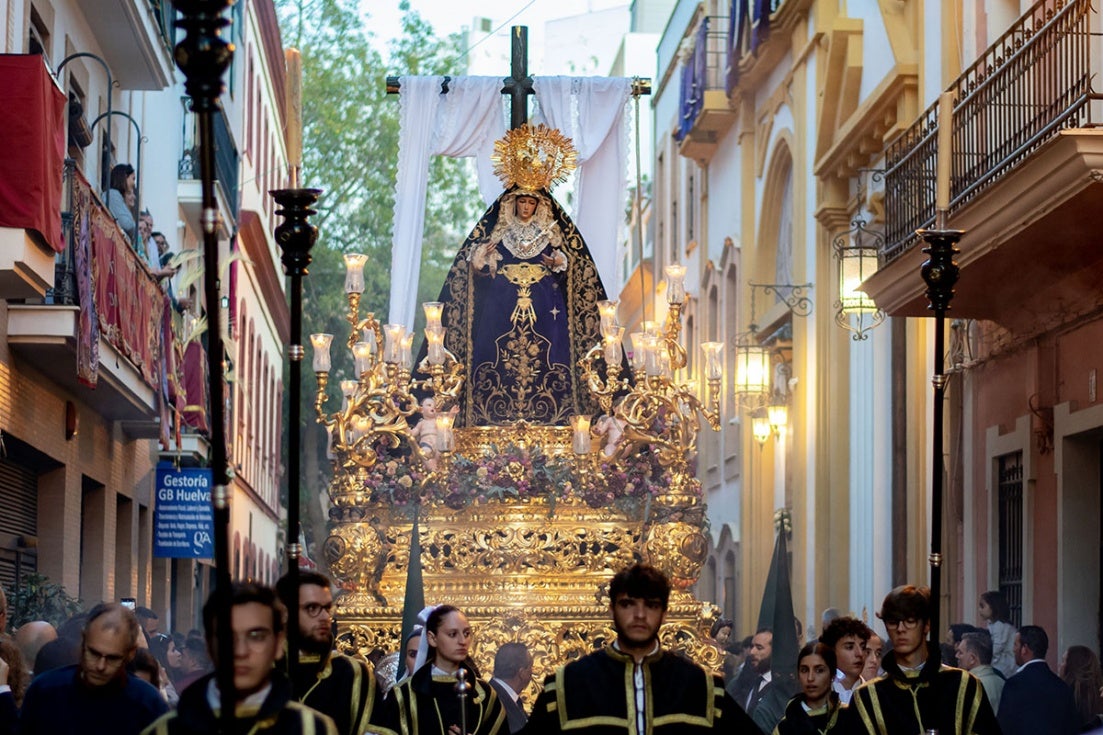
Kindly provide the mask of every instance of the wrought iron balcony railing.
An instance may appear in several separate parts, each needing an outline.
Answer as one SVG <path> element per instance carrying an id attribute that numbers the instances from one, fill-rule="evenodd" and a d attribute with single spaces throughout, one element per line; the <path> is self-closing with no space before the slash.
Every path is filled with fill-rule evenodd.
<path id="1" fill-rule="evenodd" d="M 681 141 L 692 129 L 704 106 L 704 93 L 708 90 L 723 90 L 728 51 L 727 18 L 710 16 L 702 19 L 695 35 L 695 43 L 692 55 L 686 62 L 682 70 L 680 97 L 681 117 L 675 138 Z"/>
<path id="2" fill-rule="evenodd" d="M 221 187 L 235 222 L 239 215 L 239 155 L 224 112 L 214 115 L 215 170 L 216 179 Z M 183 153 L 178 165 L 178 178 L 184 180 L 199 179 L 198 139 L 195 114 L 186 110 L 183 133 L 184 137 L 182 148 Z M 183 103 L 187 104 L 190 98 L 183 98 Z"/>
<path id="3" fill-rule="evenodd" d="M 968 202 L 1021 163 L 1063 129 L 1093 127 L 1092 102 L 1102 99 L 1092 88 L 1092 71 L 1100 62 L 1093 58 L 1091 29 L 1092 11 L 1090 0 L 1040 0 L 997 41 L 950 87 L 957 95 L 952 119 L 951 212 Z M 885 184 L 886 230 L 882 260 L 887 263 L 904 253 L 918 241 L 915 230 L 931 226 L 935 218 L 936 183 L 938 118 L 937 103 L 926 110 L 915 124 L 894 142 L 887 151 Z"/>

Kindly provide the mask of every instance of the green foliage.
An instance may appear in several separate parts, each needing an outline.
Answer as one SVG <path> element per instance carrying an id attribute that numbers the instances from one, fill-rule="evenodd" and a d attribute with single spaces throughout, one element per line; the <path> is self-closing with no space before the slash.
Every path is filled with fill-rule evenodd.
<path id="1" fill-rule="evenodd" d="M 324 190 L 311 221 L 320 229 L 309 277 L 303 279 L 303 336 L 318 332 L 334 333 L 327 408 L 340 407 L 339 381 L 354 377 L 351 360 L 344 345 L 349 335 L 342 254 L 356 252 L 368 255 L 360 313 L 373 312 L 385 322 L 389 303 L 392 229 L 399 132 L 397 95 L 386 96 L 385 79 L 387 75 L 464 73 L 457 35 L 441 37 L 405 2 L 398 4 L 403 13 L 402 35 L 384 42 L 371 33 L 371 20 L 360 11 L 358 0 L 276 0 L 284 45 L 298 47 L 303 56 L 304 184 Z M 435 300 L 455 253 L 483 209 L 469 162 L 435 156 L 430 167 L 419 299 Z M 309 398 L 315 391 L 315 380 L 309 369 L 309 349 L 303 377 L 304 431 L 317 431 Z M 317 506 L 310 499 L 321 489 L 307 478 L 302 484 L 304 508 Z M 319 442 L 320 462 L 324 465 L 324 442 Z"/>
<path id="2" fill-rule="evenodd" d="M 9 607 L 8 621 L 10 628 L 14 630 L 25 623 L 38 620 L 44 620 L 57 627 L 63 622 L 82 610 L 81 600 L 70 596 L 62 585 L 51 582 L 42 574 L 32 573 L 21 576 L 21 587 L 7 591 Z"/>

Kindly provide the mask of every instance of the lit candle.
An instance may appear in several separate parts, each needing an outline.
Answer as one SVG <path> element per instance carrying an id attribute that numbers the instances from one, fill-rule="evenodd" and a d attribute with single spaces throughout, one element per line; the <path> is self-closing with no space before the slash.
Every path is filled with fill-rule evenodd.
<path id="1" fill-rule="evenodd" d="M 573 440 L 572 445 L 573 451 L 577 454 L 588 454 L 591 450 L 590 421 L 590 417 L 586 415 L 575 414 L 571 416 L 570 420 L 573 431 Z"/>
<path id="2" fill-rule="evenodd" d="M 671 355 L 664 342 L 657 342 L 655 348 L 659 366 L 659 374 L 665 378 L 673 378 Z"/>
<path id="3" fill-rule="evenodd" d="M 451 452 L 454 448 L 453 428 L 455 416 L 449 412 L 441 412 L 435 418 L 435 422 L 437 430 L 437 436 L 436 447 L 439 452 Z"/>
<path id="4" fill-rule="evenodd" d="M 378 349 L 378 345 L 375 331 L 369 327 L 364 327 L 361 331 L 362 337 L 362 341 L 368 344 L 370 354 L 374 355 L 377 354 Z"/>
<path id="5" fill-rule="evenodd" d="M 617 324 L 617 312 L 618 302 L 615 300 L 604 300 L 598 302 L 598 306 L 600 318 L 600 326 L 601 334 L 605 337 L 609 337 L 612 330 L 616 328 Z"/>
<path id="6" fill-rule="evenodd" d="M 355 394 L 358 386 L 358 381 L 354 380 L 346 380 L 339 382 L 343 397 L 342 411 L 347 410 L 349 402 Z"/>
<path id="7" fill-rule="evenodd" d="M 343 255 L 346 268 L 345 290 L 347 294 L 358 293 L 363 293 L 365 286 L 363 271 L 364 266 L 367 260 L 367 255 L 352 253 Z"/>
<path id="8" fill-rule="evenodd" d="M 287 123 L 286 142 L 290 179 L 289 189 L 299 188 L 302 164 L 302 137 L 303 133 L 302 110 L 302 66 L 301 53 L 296 49 L 290 48 L 285 51 L 286 70 L 285 85 Z"/>
<path id="9" fill-rule="evenodd" d="M 940 210 L 945 210 L 949 209 L 951 190 L 951 162 L 953 131 L 953 109 L 954 97 L 953 92 L 948 91 L 942 93 L 939 99 L 938 114 L 937 163 L 937 185 L 936 208 Z"/>
<path id="10" fill-rule="evenodd" d="M 444 337 L 444 328 L 439 326 L 434 328 L 427 327 L 425 332 L 428 345 L 427 354 L 428 361 L 430 365 L 442 365 L 444 361 L 444 349 L 443 345 Z"/>
<path id="11" fill-rule="evenodd" d="M 354 358 L 354 367 L 356 375 L 362 377 L 370 370 L 372 361 L 372 353 L 371 346 L 365 342 L 356 342 L 353 346 L 352 350 Z"/>
<path id="12" fill-rule="evenodd" d="M 648 335 L 649 338 L 644 341 L 644 366 L 647 376 L 655 377 L 661 374 L 661 367 L 659 355 L 659 348 L 653 335 Z"/>
<path id="13" fill-rule="evenodd" d="M 443 302 L 424 302 L 422 306 L 426 317 L 426 321 L 427 325 L 426 330 L 430 328 L 440 328 L 443 308 Z"/>
<path id="14" fill-rule="evenodd" d="M 706 378 L 709 380 L 719 380 L 722 376 L 722 357 L 723 343 L 719 342 L 706 342 L 701 344 L 701 347 L 705 357 L 705 363 Z"/>
<path id="15" fill-rule="evenodd" d="M 611 367 L 615 365 L 619 367 L 621 363 L 622 340 L 625 328 L 618 326 L 613 329 L 612 333 L 603 337 L 604 357 L 607 366 Z"/>
<path id="16" fill-rule="evenodd" d="M 399 362 L 402 339 L 405 333 L 405 326 L 400 324 L 385 324 L 384 329 L 385 339 L 383 360 L 388 363 L 395 363 Z"/>
<path id="17" fill-rule="evenodd" d="M 684 280 L 686 269 L 683 265 L 675 263 L 664 267 L 667 284 L 667 303 L 680 305 L 685 299 L 685 293 Z"/>
<path id="18" fill-rule="evenodd" d="M 414 337 L 414 332 L 407 332 L 402 336 L 399 359 L 399 364 L 402 369 L 408 370 L 412 368 L 413 361 L 412 352 L 412 345 Z"/>
<path id="19" fill-rule="evenodd" d="M 315 373 L 328 373 L 331 368 L 331 360 L 330 349 L 333 338 L 333 334 L 315 333 L 310 337 L 313 348 L 313 361 L 312 366 Z"/>
<path id="20" fill-rule="evenodd" d="M 630 338 L 632 346 L 631 365 L 634 370 L 643 370 L 645 366 L 645 345 L 649 335 L 644 331 L 631 333 Z"/>

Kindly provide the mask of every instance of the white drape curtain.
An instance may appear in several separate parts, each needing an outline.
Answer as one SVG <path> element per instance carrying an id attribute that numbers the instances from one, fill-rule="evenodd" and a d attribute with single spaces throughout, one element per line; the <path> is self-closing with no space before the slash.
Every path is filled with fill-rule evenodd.
<path id="1" fill-rule="evenodd" d="M 422 244 L 429 161 L 430 155 L 475 156 L 481 195 L 488 206 L 502 192 L 502 185 L 494 176 L 490 159 L 494 143 L 507 129 L 502 80 L 496 77 L 458 77 L 450 80 L 448 94 L 440 94 L 443 76 L 400 78 L 400 133 L 392 248 L 391 289 L 388 322 L 412 325 L 414 320 Z M 537 77 L 533 79 L 537 106 L 533 119 L 557 128 L 574 141 L 580 165 L 576 175 L 572 219 L 586 240 L 606 289 L 615 290 L 618 225 L 623 220 L 627 189 L 627 105 L 632 79 L 620 78 Z"/>
<path id="2" fill-rule="evenodd" d="M 618 229 L 623 221 L 627 195 L 628 117 L 626 111 L 632 82 L 630 78 L 570 77 L 534 77 L 537 107 L 533 116 L 533 123 L 543 122 L 571 138 L 578 152 L 579 167 L 576 172 L 572 219 L 587 243 L 606 289 L 611 292 L 616 291 Z"/>
<path id="3" fill-rule="evenodd" d="M 494 175 L 490 159 L 495 141 L 504 134 L 507 126 L 500 77 L 460 77 L 449 80 L 449 93 L 441 95 L 442 76 L 408 76 L 400 78 L 400 137 L 393 225 L 391 287 L 388 321 L 411 327 L 414 321 L 424 226 L 424 216 L 430 155 L 445 155 L 456 157 L 475 156 L 481 194 L 488 206 L 500 194 L 502 187 Z"/>

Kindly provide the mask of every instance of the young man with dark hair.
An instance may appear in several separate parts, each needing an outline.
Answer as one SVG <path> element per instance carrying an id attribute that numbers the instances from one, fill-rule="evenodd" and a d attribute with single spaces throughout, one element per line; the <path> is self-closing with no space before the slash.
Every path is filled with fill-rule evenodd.
<path id="1" fill-rule="evenodd" d="M 290 674 L 294 695 L 298 701 L 331 717 L 337 725 L 339 735 L 359 735 L 367 729 L 377 700 L 377 685 L 373 670 L 367 662 L 335 652 L 332 628 L 334 603 L 330 580 L 324 574 L 300 570 L 293 578 L 287 574 L 276 583 L 280 599 L 290 612 L 290 624 L 297 624 L 299 653 L 297 665 Z M 289 660 L 286 656 L 284 662 L 285 671 Z"/>
<path id="2" fill-rule="evenodd" d="M 998 719 L 1003 735 L 1060 735 L 1079 732 L 1081 723 L 1072 691 L 1068 685 L 1050 669 L 1044 659 L 1048 650 L 1048 636 L 1040 626 L 1024 625 L 1018 631 L 1012 648 L 1018 669 L 1006 682 L 1000 700 Z"/>
<path id="3" fill-rule="evenodd" d="M 136 735 L 168 709 L 157 689 L 141 679 L 127 674 L 126 665 L 136 654 L 139 631 L 138 621 L 131 610 L 117 603 L 97 605 L 89 614 L 82 633 L 79 664 L 53 670 L 35 679 L 27 691 L 21 708 L 18 732 L 22 735 L 53 735 L 66 733 Z"/>
<path id="4" fill-rule="evenodd" d="M 336 727 L 330 718 L 294 701 L 286 678 L 273 667 L 285 644 L 284 622 L 285 610 L 272 589 L 251 583 L 235 583 L 230 590 L 231 620 L 233 647 L 233 680 L 236 697 L 234 732 L 274 735 L 337 735 Z M 164 716 L 147 729 L 142 735 L 210 735 L 217 732 L 221 697 L 214 674 L 209 674 L 182 693 L 177 711 Z M 212 660 L 218 660 L 217 606 L 220 596 L 215 592 L 203 607 L 204 629 Z"/>
<path id="5" fill-rule="evenodd" d="M 854 690 L 866 681 L 862 678 L 866 657 L 866 646 L 871 634 L 869 627 L 862 621 L 850 616 L 834 618 L 823 630 L 820 641 L 835 651 L 837 662 L 837 670 L 833 678 L 832 688 L 839 696 L 841 702 L 849 704 Z"/>
<path id="6" fill-rule="evenodd" d="M 944 735 L 999 735 L 1000 730 L 980 682 L 963 670 L 942 665 L 938 644 L 925 640 L 930 630 L 930 592 L 928 588 L 905 585 L 894 589 L 885 597 L 880 614 L 892 644 L 892 650 L 883 657 L 884 676 L 855 691 L 850 705 L 855 711 L 856 731 L 870 735 L 913 735 L 933 729 Z"/>
<path id="7" fill-rule="evenodd" d="M 661 649 L 659 634 L 668 606 L 671 585 L 663 574 L 653 567 L 638 564 L 616 574 L 610 585 L 610 612 L 617 638 L 611 645 L 561 667 L 546 679 L 524 732 L 528 735 L 539 735 L 569 731 L 579 733 L 619 732 L 687 734 L 720 731 L 734 735 L 758 735 L 758 728 L 724 691 L 722 680 L 683 657 Z"/>

